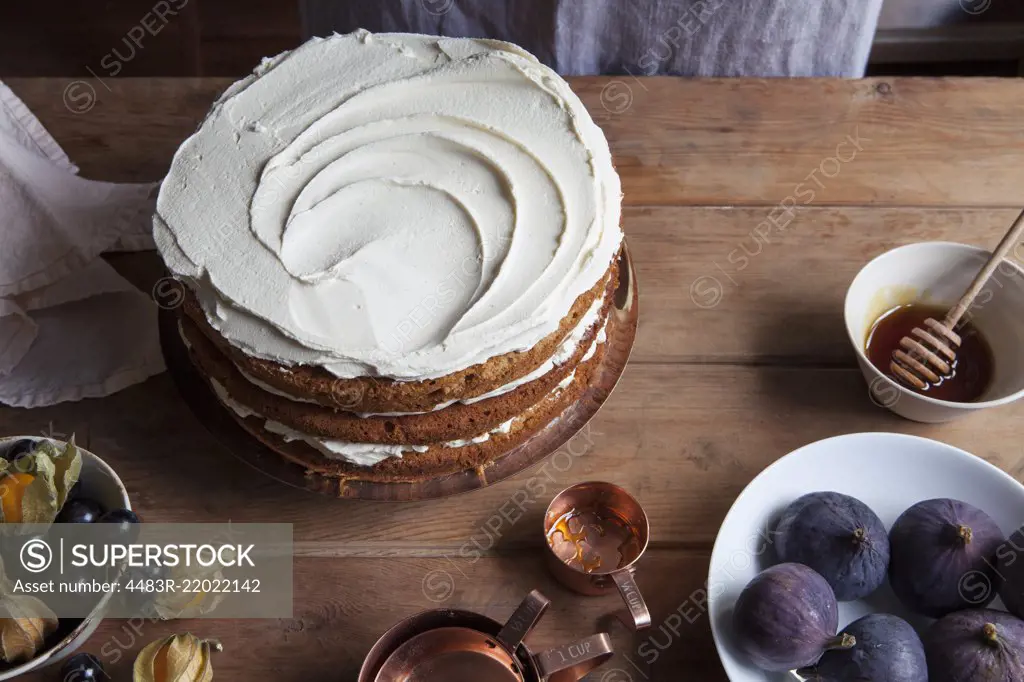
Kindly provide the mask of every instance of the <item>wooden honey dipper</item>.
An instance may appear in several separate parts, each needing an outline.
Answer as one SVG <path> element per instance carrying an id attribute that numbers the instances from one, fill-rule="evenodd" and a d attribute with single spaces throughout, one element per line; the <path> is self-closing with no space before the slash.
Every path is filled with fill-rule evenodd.
<path id="1" fill-rule="evenodd" d="M 961 337 L 954 331 L 959 322 L 1015 243 L 1024 235 L 1024 211 L 1017 218 L 987 262 L 974 279 L 964 295 L 948 312 L 942 322 L 929 318 L 923 323 L 928 329 L 914 328 L 909 335 L 903 337 L 900 342 L 901 348 L 893 351 L 890 369 L 895 376 L 908 385 L 923 390 L 938 383 L 952 374 L 956 358 L 956 349 L 961 345 Z"/>

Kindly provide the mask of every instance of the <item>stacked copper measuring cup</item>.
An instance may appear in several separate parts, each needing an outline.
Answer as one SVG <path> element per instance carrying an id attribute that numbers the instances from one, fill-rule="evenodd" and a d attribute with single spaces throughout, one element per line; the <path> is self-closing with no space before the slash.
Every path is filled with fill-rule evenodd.
<path id="1" fill-rule="evenodd" d="M 359 674 L 360 682 L 575 682 L 611 658 L 614 652 L 607 632 L 593 635 L 577 642 L 534 653 L 525 641 L 551 603 L 537 590 L 530 593 L 504 624 L 472 611 L 441 609 L 422 612 L 399 623 L 381 637 L 366 658 Z M 589 482 L 574 485 L 555 496 L 544 516 L 547 564 L 553 576 L 564 586 L 582 595 L 604 595 L 618 591 L 626 603 L 628 616 L 623 618 L 635 631 L 651 625 L 651 616 L 634 579 L 636 567 L 649 542 L 648 518 L 638 501 L 620 487 L 609 483 Z"/>
<path id="2" fill-rule="evenodd" d="M 550 603 L 539 591 L 533 591 L 524 600 L 504 625 L 475 612 L 447 609 L 427 611 L 400 622 L 385 634 L 372 649 L 360 671 L 358 682 L 480 682 L 575 682 L 610 658 L 613 652 L 608 634 L 600 633 L 574 643 L 534 653 L 524 641 L 538 622 Z"/>

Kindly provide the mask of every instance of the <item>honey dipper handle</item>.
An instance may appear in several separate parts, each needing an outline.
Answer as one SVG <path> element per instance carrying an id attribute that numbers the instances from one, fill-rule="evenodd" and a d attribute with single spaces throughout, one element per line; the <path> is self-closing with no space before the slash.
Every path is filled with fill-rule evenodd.
<path id="1" fill-rule="evenodd" d="M 997 247 L 990 258 L 975 278 L 966 292 L 958 302 L 947 314 L 944 323 L 947 328 L 952 329 L 956 326 L 1013 246 L 1017 242 L 1024 236 L 1024 211 L 1022 211 Z"/>

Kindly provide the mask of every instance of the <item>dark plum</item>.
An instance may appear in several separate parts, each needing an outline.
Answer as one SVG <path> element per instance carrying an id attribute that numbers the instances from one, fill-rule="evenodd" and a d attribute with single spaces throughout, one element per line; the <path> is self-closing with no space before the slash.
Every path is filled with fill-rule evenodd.
<path id="1" fill-rule="evenodd" d="M 104 510 L 97 502 L 83 498 L 71 499 L 67 501 L 56 518 L 56 523 L 94 523 L 103 515 Z"/>
<path id="2" fill-rule="evenodd" d="M 1004 580 L 1000 594 L 1007 609 L 1019 618 L 1024 618 L 1024 527 L 1013 533 L 1005 544 L 997 550 L 997 564 L 999 572 Z"/>
<path id="3" fill-rule="evenodd" d="M 925 636 L 924 641 L 931 682 L 1016 682 L 1024 679 L 1024 622 L 1008 613 L 987 609 L 973 609 L 950 614 L 933 624 Z"/>
<path id="4" fill-rule="evenodd" d="M 68 499 L 75 499 L 79 498 L 83 496 L 83 484 L 81 478 L 79 478 L 72 487 L 68 494 Z"/>
<path id="5" fill-rule="evenodd" d="M 96 682 L 110 679 L 102 664 L 94 655 L 86 653 L 79 653 L 68 659 L 61 669 L 61 677 L 64 682 Z"/>
<path id="6" fill-rule="evenodd" d="M 801 564 L 785 563 L 767 569 L 754 578 L 741 593 L 735 606 L 733 624 L 738 647 L 757 667 L 767 671 L 782 672 L 814 665 L 827 649 L 852 647 L 856 641 L 846 634 L 837 636 L 838 620 L 838 606 L 833 591 L 824 578 L 811 569 Z"/>
<path id="7" fill-rule="evenodd" d="M 793 502 L 783 513 L 776 530 L 776 553 L 781 562 L 803 563 L 821 574 L 833 589 L 838 601 L 850 601 L 866 597 L 879 588 L 886 579 L 890 557 L 889 539 L 884 524 L 869 507 L 855 498 L 835 492 L 818 492 L 805 495 Z"/>
<path id="8" fill-rule="evenodd" d="M 136 541 L 140 534 L 140 530 L 138 525 L 141 521 L 137 515 L 132 511 L 127 509 L 115 509 L 107 512 L 98 519 L 99 523 L 117 524 L 118 528 L 118 532 L 125 542 L 132 543 Z"/>
<path id="9" fill-rule="evenodd" d="M 924 647 L 914 628 L 901 618 L 886 614 L 871 614 L 856 621 L 844 628 L 842 632 L 856 638 L 856 645 L 849 649 L 827 651 L 815 667 L 799 671 L 802 676 L 818 682 L 860 682 L 867 680 L 874 682 L 928 682 L 928 671 Z"/>
<path id="10" fill-rule="evenodd" d="M 140 523 L 141 521 L 135 512 L 127 509 L 115 509 L 108 512 L 101 517 L 99 521 L 103 523 L 113 523 L 120 524 L 127 527 L 131 525 Z"/>
<path id="11" fill-rule="evenodd" d="M 9 462 L 8 471 L 16 473 L 28 473 L 32 471 L 33 461 L 29 455 L 35 451 L 37 443 L 34 439 L 19 439 L 0 453 L 1 457 Z"/>
<path id="12" fill-rule="evenodd" d="M 937 619 L 956 611 L 987 606 L 997 595 L 1002 580 L 996 568 L 996 552 L 1006 540 L 996 522 L 982 511 L 962 501 L 947 499 L 932 499 L 915 504 L 897 519 L 890 533 L 891 558 L 889 576 L 893 590 L 908 610 Z"/>
<path id="13" fill-rule="evenodd" d="M 20 439 L 12 444 L 3 451 L 2 456 L 5 459 L 12 462 L 23 455 L 31 453 L 36 448 L 36 441 L 29 439 Z"/>

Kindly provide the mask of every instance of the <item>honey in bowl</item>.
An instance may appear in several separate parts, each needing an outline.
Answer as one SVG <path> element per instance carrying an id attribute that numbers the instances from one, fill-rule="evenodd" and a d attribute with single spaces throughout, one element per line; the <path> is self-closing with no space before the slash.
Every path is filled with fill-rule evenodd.
<path id="1" fill-rule="evenodd" d="M 962 342 L 959 348 L 954 348 L 956 359 L 952 364 L 952 371 L 939 382 L 921 390 L 904 382 L 899 382 L 905 387 L 926 396 L 950 402 L 974 402 L 981 398 L 991 384 L 993 373 L 993 355 L 989 345 L 973 323 L 965 317 L 955 330 L 961 337 Z M 865 349 L 868 359 L 879 371 L 897 381 L 890 368 L 893 351 L 900 349 L 900 341 L 917 327 L 926 328 L 924 323 L 927 318 L 933 318 L 940 321 L 946 316 L 947 309 L 924 304 L 909 304 L 895 307 L 881 315 L 872 326 L 867 338 Z"/>

